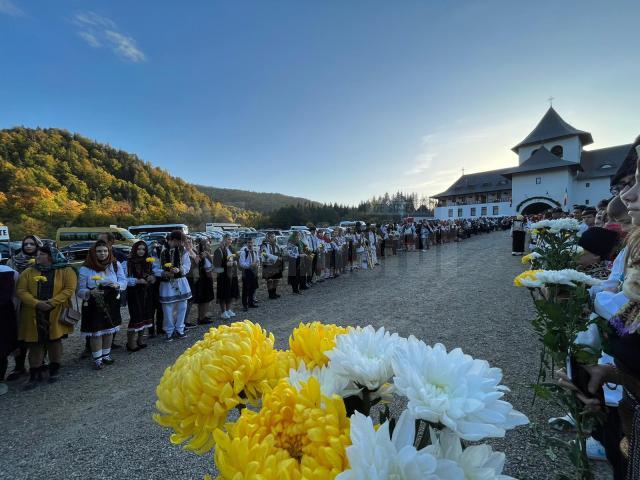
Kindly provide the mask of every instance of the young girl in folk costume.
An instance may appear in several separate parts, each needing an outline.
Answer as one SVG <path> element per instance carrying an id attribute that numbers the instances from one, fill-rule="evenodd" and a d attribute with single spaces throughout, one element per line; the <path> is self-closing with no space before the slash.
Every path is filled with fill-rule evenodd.
<path id="1" fill-rule="evenodd" d="M 104 364 L 110 365 L 114 362 L 110 354 L 114 332 L 119 331 L 121 322 L 120 305 L 120 292 L 127 288 L 128 282 L 122 267 L 116 260 L 109 245 L 105 242 L 99 240 L 90 249 L 87 257 L 79 272 L 78 296 L 83 300 L 81 330 L 82 335 L 89 338 L 91 353 L 95 369 L 102 369 Z"/>
<path id="2" fill-rule="evenodd" d="M 185 235 L 181 230 L 173 230 L 167 238 L 167 244 L 163 249 L 158 260 L 154 263 L 154 275 L 160 279 L 159 299 L 162 306 L 164 323 L 163 328 L 165 332 L 167 341 L 171 341 L 173 338 L 182 339 L 187 336 L 184 332 L 188 301 L 192 296 L 188 281 L 185 277 L 191 267 L 190 255 L 183 246 Z"/>
<path id="3" fill-rule="evenodd" d="M 198 318 L 197 323 L 200 325 L 212 324 L 212 320 L 206 316 L 210 302 L 214 300 L 213 269 L 213 259 L 211 254 L 209 241 L 204 238 L 200 238 L 197 242 L 197 251 L 194 252 L 197 256 L 197 270 L 194 270 L 194 282 L 193 303 L 198 304 Z"/>
<path id="4" fill-rule="evenodd" d="M 266 280 L 269 299 L 276 299 L 281 297 L 277 293 L 277 289 L 279 281 L 282 277 L 284 267 L 283 258 L 283 252 L 281 247 L 277 243 L 275 233 L 269 233 L 267 236 L 267 241 L 261 245 L 262 271 L 262 278 Z"/>
<path id="5" fill-rule="evenodd" d="M 351 230 L 351 228 L 347 228 L 345 238 L 347 257 L 347 262 L 349 266 L 350 271 L 352 272 L 354 268 L 354 262 L 356 261 L 356 257 L 354 243 L 354 236 Z"/>
<path id="6" fill-rule="evenodd" d="M 214 271 L 217 275 L 217 282 L 216 295 L 220 306 L 221 318 L 225 319 L 229 319 L 237 315 L 231 309 L 231 305 L 234 299 L 237 300 L 240 296 L 237 270 L 238 268 L 238 263 L 234 254 L 231 248 L 232 239 L 229 234 L 225 234 L 220 245 L 214 253 L 213 263 Z"/>
<path id="7" fill-rule="evenodd" d="M 147 329 L 153 326 L 154 300 L 154 286 L 156 279 L 153 273 L 153 264 L 156 259 L 149 254 L 147 244 L 143 241 L 138 241 L 133 246 L 127 260 L 121 267 L 126 273 L 128 282 L 127 293 L 128 307 L 130 318 L 127 333 L 127 351 L 134 352 L 147 347 L 145 340 Z"/>

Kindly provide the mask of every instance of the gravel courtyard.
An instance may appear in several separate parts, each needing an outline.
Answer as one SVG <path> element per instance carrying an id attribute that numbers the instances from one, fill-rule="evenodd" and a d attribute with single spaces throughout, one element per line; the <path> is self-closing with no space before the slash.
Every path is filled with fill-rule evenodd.
<path id="1" fill-rule="evenodd" d="M 540 401 L 532 408 L 532 397 L 527 385 L 535 381 L 539 347 L 527 324 L 532 313 L 528 292 L 512 287 L 512 278 L 523 269 L 519 258 L 510 256 L 510 239 L 507 233 L 495 232 L 422 252 L 403 253 L 386 259 L 381 266 L 372 271 L 362 271 L 319 284 L 301 296 L 290 295 L 290 290 L 276 303 L 263 298 L 259 308 L 249 312 L 248 317 L 273 332 L 279 348 L 285 348 L 291 330 L 301 321 L 319 320 L 346 325 L 366 325 L 383 326 L 404 336 L 412 334 L 430 343 L 441 342 L 449 348 L 460 347 L 467 353 L 487 360 L 504 371 L 504 383 L 513 389 L 506 399 L 544 429 L 548 415 L 560 413 L 546 410 Z M 167 344 L 158 339 L 151 340 L 146 350 L 131 354 L 118 349 L 114 356 L 116 363 L 99 372 L 93 371 L 88 360 L 77 360 L 84 343 L 77 334 L 65 341 L 65 357 L 60 381 L 52 385 L 45 384 L 30 392 L 22 392 L 12 383 L 10 393 L 0 398 L 3 415 L 0 432 L 0 478 L 33 479 L 198 479 L 214 471 L 212 456 L 199 457 L 169 443 L 169 432 L 152 422 L 156 386 L 163 372 L 187 346 L 199 339 L 206 329 L 200 327 L 189 332 L 188 339 Z M 524 426 L 491 443 L 508 455 L 506 473 L 520 479 L 552 479 L 558 469 L 535 441 L 535 432 Z M 609 478 L 604 467 L 597 478 Z M 118 342 L 123 343 L 125 337 L 121 332 Z"/>

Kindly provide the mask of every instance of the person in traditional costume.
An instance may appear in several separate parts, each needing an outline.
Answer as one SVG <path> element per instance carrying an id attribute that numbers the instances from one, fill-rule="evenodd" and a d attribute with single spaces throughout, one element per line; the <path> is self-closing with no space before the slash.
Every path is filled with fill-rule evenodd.
<path id="1" fill-rule="evenodd" d="M 156 259 L 150 255 L 146 242 L 138 241 L 133 245 L 126 262 L 121 265 L 126 274 L 128 284 L 127 288 L 128 298 L 127 307 L 130 315 L 127 331 L 127 351 L 135 352 L 146 347 L 146 335 L 147 329 L 153 326 L 153 291 L 156 278 L 153 272 L 153 265 Z"/>
<path id="2" fill-rule="evenodd" d="M 187 301 L 187 309 L 185 315 L 185 323 L 184 321 L 185 330 L 196 328 L 196 324 L 189 321 L 192 306 L 194 298 L 193 294 L 195 287 L 195 282 L 198 277 L 199 271 L 200 258 L 193 245 L 192 239 L 185 235 L 184 238 L 183 246 L 189 257 L 190 265 L 189 271 L 185 275 L 189 288 L 193 295 Z"/>
<path id="3" fill-rule="evenodd" d="M 242 301 L 243 309 L 246 313 L 249 308 L 259 308 L 254 302 L 254 295 L 258 287 L 258 269 L 260 261 L 260 256 L 254 247 L 254 242 L 252 238 L 249 238 L 245 246 L 242 247 L 239 253 L 239 266 L 242 272 Z"/>
<path id="4" fill-rule="evenodd" d="M 122 266 L 116 260 L 109 245 L 102 240 L 98 240 L 89 250 L 87 257 L 79 272 L 78 295 L 83 302 L 82 310 L 81 333 L 89 340 L 94 369 L 99 370 L 104 366 L 114 363 L 111 353 L 113 334 L 119 331 L 121 323 L 120 302 L 120 294 L 128 287 L 128 282 Z"/>
<path id="5" fill-rule="evenodd" d="M 20 251 L 7 261 L 7 266 L 20 274 L 30 266 L 35 263 L 35 258 L 37 253 L 37 249 L 43 245 L 39 237 L 32 235 L 28 235 L 23 238 Z M 22 375 L 26 374 L 25 363 L 27 352 L 27 347 L 23 344 L 19 344 L 19 351 L 15 357 L 15 364 L 14 369 L 8 376 L 7 381 L 13 381 L 19 379 Z"/>
<path id="6" fill-rule="evenodd" d="M 189 299 L 193 296 L 188 281 L 185 277 L 191 267 L 189 252 L 184 248 L 185 234 L 180 230 L 172 230 L 167 239 L 167 244 L 154 264 L 154 274 L 160 281 L 160 301 L 162 305 L 164 322 L 163 327 L 168 342 L 174 338 L 181 339 L 186 338 L 185 329 L 185 320 Z"/>
<path id="7" fill-rule="evenodd" d="M 346 234 L 345 236 L 347 256 L 347 262 L 349 266 L 350 272 L 353 272 L 354 268 L 354 263 L 356 263 L 356 256 L 354 242 L 354 234 L 349 226 L 346 230 Z"/>
<path id="8" fill-rule="evenodd" d="M 366 251 L 366 241 L 365 236 L 362 232 L 360 225 L 358 224 L 356 227 L 355 233 L 353 235 L 353 239 L 355 255 L 355 269 L 367 268 Z"/>
<path id="9" fill-rule="evenodd" d="M 198 314 L 197 325 L 207 325 L 213 322 L 207 315 L 211 301 L 215 298 L 214 292 L 213 271 L 213 257 L 211 253 L 210 244 L 208 240 L 204 238 L 200 238 L 197 242 L 197 248 L 194 252 L 196 259 L 196 268 L 193 269 L 193 273 L 194 285 L 192 302 L 198 306 Z"/>
<path id="10" fill-rule="evenodd" d="M 512 236 L 512 255 L 523 255 L 525 248 L 525 232 L 524 219 L 522 215 L 518 215 L 512 224 L 511 232 Z"/>
<path id="11" fill-rule="evenodd" d="M 283 253 L 282 249 L 277 243 L 275 233 L 271 232 L 267 235 L 266 242 L 262 243 L 261 248 L 262 270 L 262 278 L 267 282 L 268 299 L 274 299 L 281 298 L 277 291 L 279 280 L 282 278 L 284 265 L 283 260 Z"/>
<path id="12" fill-rule="evenodd" d="M 237 273 L 237 264 L 236 257 L 231 248 L 232 240 L 230 234 L 225 234 L 219 247 L 215 250 L 213 259 L 214 271 L 216 274 L 216 295 L 220 308 L 222 319 L 229 319 L 237 316 L 231 309 L 231 303 L 239 298 L 239 285 Z"/>
<path id="13" fill-rule="evenodd" d="M 66 259 L 56 248 L 41 245 L 36 256 L 36 263 L 22 272 L 18 281 L 16 291 L 21 303 L 18 330 L 18 338 L 28 346 L 29 369 L 30 377 L 25 389 L 35 388 L 42 379 L 42 374 L 48 368 L 43 365 L 46 350 L 50 361 L 48 366 L 49 382 L 55 382 L 58 378 L 63 354 L 62 339 L 72 332 L 74 328 L 60 321 L 65 309 L 71 306 L 71 300 L 77 285 L 77 278 L 73 269 L 69 267 Z"/>
<path id="14" fill-rule="evenodd" d="M 371 268 L 376 265 L 379 265 L 377 257 L 378 239 L 376 232 L 376 227 L 372 224 L 369 229 L 365 236 L 367 241 L 368 257 L 371 263 Z"/>
<path id="15" fill-rule="evenodd" d="M 0 265 L 0 395 L 6 394 L 8 390 L 6 383 L 4 383 L 8 365 L 8 357 L 15 351 L 18 346 L 17 314 L 18 300 L 16 293 L 16 287 L 19 277 L 18 272 L 6 265 Z"/>
<path id="16" fill-rule="evenodd" d="M 583 235 L 579 238 L 578 244 L 584 251 L 578 259 L 578 270 L 600 280 L 607 279 L 609 275 L 611 266 L 612 254 L 620 244 L 620 236 L 616 231 L 600 227 L 594 226 L 585 231 Z"/>
<path id="17" fill-rule="evenodd" d="M 288 240 L 287 247 L 287 256 L 289 260 L 288 271 L 288 283 L 291 285 L 293 293 L 298 294 L 302 294 L 301 290 L 307 288 L 304 285 L 304 278 L 301 271 L 301 265 L 307 256 L 304 252 L 306 247 L 300 239 L 300 233 L 294 230 L 291 234 Z"/>

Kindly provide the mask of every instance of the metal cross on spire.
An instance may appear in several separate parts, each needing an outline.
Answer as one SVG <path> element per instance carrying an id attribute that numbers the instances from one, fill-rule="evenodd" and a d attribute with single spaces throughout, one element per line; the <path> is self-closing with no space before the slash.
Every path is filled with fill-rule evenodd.
<path id="1" fill-rule="evenodd" d="M 548 100 L 551 108 L 553 106 L 553 102 L 554 98 L 555 97 L 551 96 L 548 99 Z"/>

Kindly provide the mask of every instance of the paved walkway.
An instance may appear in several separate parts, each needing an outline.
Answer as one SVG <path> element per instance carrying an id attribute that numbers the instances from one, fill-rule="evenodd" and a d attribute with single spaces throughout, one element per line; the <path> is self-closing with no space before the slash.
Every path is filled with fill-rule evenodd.
<path id="1" fill-rule="evenodd" d="M 516 407 L 544 426 L 551 411 L 542 411 L 541 401 L 532 408 L 530 391 L 526 386 L 535 380 L 538 352 L 536 341 L 527 324 L 532 311 L 528 292 L 512 287 L 512 278 L 523 269 L 519 258 L 510 256 L 510 239 L 505 232 L 495 232 L 422 252 L 410 252 L 387 258 L 381 266 L 372 271 L 361 271 L 319 284 L 302 296 L 287 294 L 277 302 L 263 300 L 259 309 L 250 311 L 249 317 L 274 333 L 279 348 L 286 348 L 290 331 L 301 321 L 321 320 L 340 324 L 384 326 L 405 336 L 412 334 L 430 343 L 441 342 L 449 348 L 460 347 L 467 353 L 485 359 L 504 370 L 504 383 L 513 389 L 507 399 Z M 187 344 L 179 341 L 167 344 L 155 339 L 146 350 L 132 354 L 119 351 L 115 353 L 116 364 L 99 372 L 91 370 L 89 362 L 76 360 L 83 346 L 83 340 L 75 335 L 65 342 L 65 359 L 60 382 L 27 392 L 12 391 L 0 399 L 3 418 L 0 433 L 0 478 L 31 479 L 41 476 L 50 479 L 128 479 L 171 478 L 175 480 L 198 478 L 214 471 L 211 456 L 199 457 L 169 444 L 167 432 L 151 421 L 155 399 L 154 390 L 164 369 L 183 351 Z M 553 479 L 555 468 L 534 440 L 535 436 L 527 427 L 508 433 L 506 439 L 493 442 L 494 446 L 507 454 L 507 474 L 522 479 Z M 204 333 L 201 326 L 184 342 L 193 343 Z"/>

